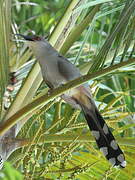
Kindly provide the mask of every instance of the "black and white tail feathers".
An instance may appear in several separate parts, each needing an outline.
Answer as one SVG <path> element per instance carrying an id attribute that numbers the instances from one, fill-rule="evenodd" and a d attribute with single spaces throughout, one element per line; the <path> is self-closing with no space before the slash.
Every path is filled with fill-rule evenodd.
<path id="1" fill-rule="evenodd" d="M 89 109 L 85 106 L 79 103 L 83 111 L 85 117 L 87 121 L 87 123 L 93 135 L 100 150 L 104 155 L 109 162 L 114 166 L 118 166 L 122 168 L 125 168 L 126 164 L 125 158 L 123 153 L 116 141 L 113 135 L 103 118 L 100 114 L 96 107 L 91 107 L 93 108 Z"/>

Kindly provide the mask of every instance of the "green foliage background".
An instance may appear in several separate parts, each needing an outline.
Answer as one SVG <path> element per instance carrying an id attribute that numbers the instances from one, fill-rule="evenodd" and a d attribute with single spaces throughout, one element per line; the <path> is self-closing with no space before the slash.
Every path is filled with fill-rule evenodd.
<path id="1" fill-rule="evenodd" d="M 134 162 L 135 154 L 135 116 L 134 112 L 135 106 L 135 70 L 135 6 L 135 0 L 96 0 L 92 1 L 88 0 L 73 0 L 69 1 L 61 0 L 33 0 L 29 1 L 13 0 L 0 0 L 0 6 L 0 85 L 1 119 L 7 121 L 16 113 L 20 110 L 15 120 L 27 121 L 19 133 L 18 138 L 23 139 L 25 147 L 21 148 L 13 153 L 9 159 L 10 163 L 22 174 L 24 179 L 44 179 L 48 180 L 57 179 L 63 180 L 68 179 L 84 180 L 95 179 L 101 180 L 102 179 L 112 180 L 116 179 L 125 180 L 135 179 L 135 166 Z M 82 113 L 73 109 L 67 104 L 58 98 L 55 98 L 61 93 L 68 89 L 68 85 L 55 91 L 50 96 L 49 102 L 45 97 L 48 90 L 46 85 L 42 80 L 40 69 L 33 56 L 24 43 L 20 42 L 13 34 L 20 33 L 25 35 L 32 31 L 39 35 L 48 36 L 50 43 L 80 69 L 83 75 L 88 73 L 87 80 L 91 87 L 93 96 L 100 111 L 111 128 L 114 134 L 125 154 L 127 162 L 127 167 L 123 169 L 112 168 L 110 165 L 99 151 L 88 129 Z M 3 99 L 4 93 L 9 81 L 9 72 L 15 72 L 18 80 L 14 90 L 10 95 L 10 107 L 5 111 L 3 108 Z M 19 174 L 7 164 L 5 170 L 1 171 L 0 177 L 7 179 L 16 179 L 22 179 L 22 176 Z M 85 77 L 72 83 L 72 87 L 86 81 Z"/>

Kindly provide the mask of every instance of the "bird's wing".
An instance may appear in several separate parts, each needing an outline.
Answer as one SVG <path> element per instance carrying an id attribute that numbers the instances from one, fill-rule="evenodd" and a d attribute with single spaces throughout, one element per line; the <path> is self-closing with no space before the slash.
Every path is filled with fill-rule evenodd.
<path id="1" fill-rule="evenodd" d="M 79 69 L 71 63 L 67 59 L 60 55 L 58 55 L 58 68 L 61 75 L 68 81 L 75 79 L 81 76 Z"/>

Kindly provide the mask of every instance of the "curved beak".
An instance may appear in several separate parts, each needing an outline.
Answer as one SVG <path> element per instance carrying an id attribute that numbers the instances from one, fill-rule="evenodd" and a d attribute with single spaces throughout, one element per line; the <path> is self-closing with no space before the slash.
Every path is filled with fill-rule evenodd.
<path id="1" fill-rule="evenodd" d="M 15 34 L 15 35 L 23 37 L 25 40 L 30 41 L 34 41 L 32 36 L 27 36 L 20 34 Z"/>

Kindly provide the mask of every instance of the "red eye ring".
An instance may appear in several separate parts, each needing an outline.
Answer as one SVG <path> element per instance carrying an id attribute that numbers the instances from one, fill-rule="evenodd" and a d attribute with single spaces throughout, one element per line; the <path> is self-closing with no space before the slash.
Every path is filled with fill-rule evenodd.
<path id="1" fill-rule="evenodd" d="M 38 36 L 36 36 L 32 38 L 34 39 L 32 40 L 38 41 L 42 40 L 42 38 Z"/>

